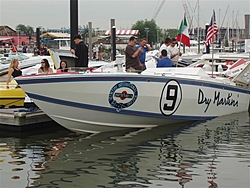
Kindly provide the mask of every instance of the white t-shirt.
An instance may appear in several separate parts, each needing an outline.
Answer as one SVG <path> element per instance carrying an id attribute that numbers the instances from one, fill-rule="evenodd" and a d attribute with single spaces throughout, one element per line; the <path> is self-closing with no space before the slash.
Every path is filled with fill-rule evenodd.
<path id="1" fill-rule="evenodd" d="M 170 57 L 175 54 L 179 53 L 179 49 L 175 46 L 174 47 L 170 46 L 168 46 L 168 50 L 169 54 Z M 171 62 L 178 62 L 179 56 L 180 55 L 176 55 L 176 56 L 171 59 L 172 58 L 169 58 L 173 61 Z"/>
<path id="2" fill-rule="evenodd" d="M 164 49 L 167 50 L 167 55 L 170 59 L 170 54 L 168 49 L 168 45 L 167 47 L 165 43 L 164 43 L 160 46 L 159 53 L 159 57 L 161 55 L 161 51 Z"/>

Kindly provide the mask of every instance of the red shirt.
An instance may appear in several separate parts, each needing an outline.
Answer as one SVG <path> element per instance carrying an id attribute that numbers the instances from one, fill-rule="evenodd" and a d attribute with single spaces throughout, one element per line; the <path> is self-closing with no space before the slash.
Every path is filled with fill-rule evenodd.
<path id="1" fill-rule="evenodd" d="M 12 52 L 17 52 L 17 49 L 14 45 L 12 48 Z"/>

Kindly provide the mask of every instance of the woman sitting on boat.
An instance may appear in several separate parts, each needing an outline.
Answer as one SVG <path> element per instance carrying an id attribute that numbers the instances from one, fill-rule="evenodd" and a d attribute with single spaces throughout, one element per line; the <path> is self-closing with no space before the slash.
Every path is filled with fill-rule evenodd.
<path id="1" fill-rule="evenodd" d="M 11 79 L 11 77 L 16 78 L 14 77 L 20 76 L 22 75 L 22 71 L 20 70 L 19 65 L 18 59 L 13 59 L 10 64 L 8 72 L 7 86 L 8 85 Z"/>
<path id="2" fill-rule="evenodd" d="M 60 63 L 60 66 L 58 70 L 56 71 L 59 72 L 68 72 L 68 67 L 67 62 L 62 60 Z"/>
<path id="3" fill-rule="evenodd" d="M 46 74 L 51 73 L 53 73 L 53 71 L 51 67 L 50 69 L 50 65 L 47 59 L 42 59 L 41 62 L 41 66 L 38 70 L 38 73 Z"/>

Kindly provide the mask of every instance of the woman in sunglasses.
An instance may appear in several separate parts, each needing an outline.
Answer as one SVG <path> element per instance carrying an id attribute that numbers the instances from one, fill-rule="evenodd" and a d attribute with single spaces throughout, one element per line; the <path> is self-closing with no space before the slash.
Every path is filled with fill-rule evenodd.
<path id="1" fill-rule="evenodd" d="M 53 73 L 52 67 L 51 69 L 49 63 L 47 59 L 42 59 L 41 62 L 41 67 L 38 69 L 38 73 L 46 74 L 51 73 Z"/>

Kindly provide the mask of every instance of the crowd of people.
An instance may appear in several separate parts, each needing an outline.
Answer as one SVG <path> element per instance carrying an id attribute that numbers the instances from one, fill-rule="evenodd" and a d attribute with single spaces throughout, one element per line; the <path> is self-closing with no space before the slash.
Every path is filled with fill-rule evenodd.
<path id="1" fill-rule="evenodd" d="M 134 36 L 130 37 L 130 38 L 125 50 L 125 64 L 127 72 L 137 72 L 139 73 L 147 69 L 145 62 L 146 60 L 146 53 L 152 49 L 148 43 L 146 38 L 142 38 L 137 45 L 137 40 Z M 183 54 L 179 50 L 177 46 L 178 42 L 175 38 L 166 38 L 160 47 L 159 51 L 160 55 L 159 56 L 159 60 L 156 66 L 157 68 L 177 66 L 179 57 Z M 88 47 L 83 41 L 80 35 L 76 35 L 72 38 L 75 44 L 75 48 L 69 50 L 74 56 L 75 63 L 75 67 L 83 67 L 88 68 L 89 59 L 88 54 Z M 19 67 L 19 63 L 17 59 L 13 59 L 10 64 L 8 74 L 7 85 L 9 84 L 11 77 L 16 77 L 22 75 L 22 72 Z M 38 70 L 38 73 L 45 74 L 52 73 L 53 71 L 47 59 L 45 57 L 41 62 L 41 66 Z M 34 54 L 41 55 L 46 55 L 48 52 L 46 45 L 42 45 L 39 51 L 36 45 L 34 49 Z M 68 72 L 68 66 L 66 61 L 61 61 L 60 66 L 57 72 Z M 98 59 L 102 60 L 101 59 L 102 54 L 104 51 L 101 43 L 98 50 L 99 52 Z"/>
<path id="2" fill-rule="evenodd" d="M 134 36 L 130 37 L 130 38 L 125 50 L 126 66 L 126 71 L 129 72 L 141 72 L 145 70 L 146 70 L 145 57 L 146 59 L 146 52 L 152 49 L 148 43 L 147 45 L 147 39 L 143 38 L 137 46 L 137 40 Z M 175 38 L 166 38 L 165 40 L 160 47 L 159 52 L 160 53 L 159 58 L 160 58 L 156 66 L 157 68 L 164 67 L 168 67 L 177 66 L 178 64 L 178 60 L 179 58 L 182 54 L 178 48 L 177 46 L 178 42 Z"/>

